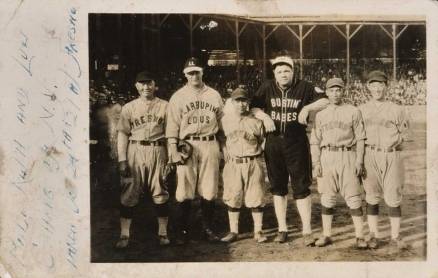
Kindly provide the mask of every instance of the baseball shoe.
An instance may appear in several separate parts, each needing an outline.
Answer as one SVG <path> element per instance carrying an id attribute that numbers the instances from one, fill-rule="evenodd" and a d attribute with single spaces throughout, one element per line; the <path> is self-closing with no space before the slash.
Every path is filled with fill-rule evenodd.
<path id="1" fill-rule="evenodd" d="M 170 241 L 167 235 L 159 235 L 159 245 L 161 246 L 165 246 L 170 244 Z"/>
<path id="2" fill-rule="evenodd" d="M 274 240 L 274 242 L 281 243 L 285 243 L 287 241 L 288 235 L 286 231 L 279 231 L 277 235 Z"/>
<path id="3" fill-rule="evenodd" d="M 178 245 L 184 245 L 188 242 L 189 236 L 188 232 L 185 230 L 181 230 L 177 236 L 175 240 L 175 244 Z"/>
<path id="4" fill-rule="evenodd" d="M 391 239 L 390 244 L 389 243 L 390 248 L 395 249 L 395 250 L 400 251 L 405 250 L 409 248 L 408 244 L 407 244 L 400 236 L 395 239 Z"/>
<path id="5" fill-rule="evenodd" d="M 332 237 L 322 236 L 315 242 L 315 246 L 320 247 L 324 247 L 328 245 L 331 245 L 333 242 L 331 238 Z"/>
<path id="6" fill-rule="evenodd" d="M 364 249 L 368 248 L 368 245 L 364 238 L 356 238 L 356 242 L 355 247 L 358 249 Z"/>
<path id="7" fill-rule="evenodd" d="M 124 249 L 128 247 L 129 245 L 129 237 L 125 235 L 122 235 L 117 242 L 115 247 L 118 249 Z"/>
<path id="8" fill-rule="evenodd" d="M 370 238 L 367 243 L 369 248 L 372 249 L 377 249 L 379 245 L 378 239 L 375 237 L 374 233 L 371 233 L 370 236 Z"/>
<path id="9" fill-rule="evenodd" d="M 209 242 L 216 242 L 220 241 L 220 239 L 211 229 L 207 228 L 203 230 L 203 235 L 204 239 L 205 239 Z"/>
<path id="10" fill-rule="evenodd" d="M 233 232 L 229 232 L 226 236 L 220 239 L 221 242 L 227 243 L 231 243 L 237 241 L 238 237 L 238 234 Z"/>
<path id="11" fill-rule="evenodd" d="M 315 246 L 316 239 L 314 238 L 312 234 L 307 234 L 303 235 L 303 241 L 304 245 L 308 247 L 311 246 Z"/>
<path id="12" fill-rule="evenodd" d="M 268 239 L 267 237 L 263 235 L 261 231 L 254 234 L 254 240 L 258 243 L 263 243 L 267 241 Z"/>

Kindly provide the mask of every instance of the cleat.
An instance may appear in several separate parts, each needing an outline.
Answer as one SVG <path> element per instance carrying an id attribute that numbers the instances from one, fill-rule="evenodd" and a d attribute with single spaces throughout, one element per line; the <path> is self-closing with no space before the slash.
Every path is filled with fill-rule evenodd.
<path id="1" fill-rule="evenodd" d="M 320 247 L 324 247 L 328 245 L 331 245 L 333 242 L 331 238 L 332 237 L 323 236 L 321 237 L 315 242 L 315 246 Z"/>
<path id="2" fill-rule="evenodd" d="M 117 242 L 115 247 L 118 249 L 124 249 L 128 247 L 129 245 L 129 237 L 124 235 L 122 236 L 121 236 Z"/>
<path id="3" fill-rule="evenodd" d="M 378 240 L 372 232 L 370 235 L 370 238 L 367 243 L 369 248 L 372 249 L 377 249 L 379 244 Z"/>
<path id="4" fill-rule="evenodd" d="M 312 234 L 305 234 L 304 236 L 303 234 L 303 239 L 304 245 L 308 247 L 311 246 L 315 246 L 316 239 L 314 238 Z"/>
<path id="5" fill-rule="evenodd" d="M 391 248 L 396 249 L 398 251 L 400 251 L 405 250 L 409 248 L 408 244 L 399 236 L 399 237 L 395 239 L 391 239 L 390 244 L 389 244 Z"/>
<path id="6" fill-rule="evenodd" d="M 159 245 L 161 246 L 165 246 L 170 244 L 170 241 L 167 235 L 159 235 Z"/>
<path id="7" fill-rule="evenodd" d="M 357 249 L 367 249 L 368 247 L 368 245 L 364 238 L 356 238 L 356 245 L 355 245 Z"/>
<path id="8" fill-rule="evenodd" d="M 279 231 L 275 239 L 274 238 L 274 242 L 281 243 L 285 243 L 287 240 L 288 236 L 287 232 L 283 231 Z"/>
<path id="9" fill-rule="evenodd" d="M 221 240 L 219 238 L 211 229 L 207 228 L 205 230 L 204 228 L 203 235 L 204 239 L 205 239 L 209 242 L 217 242 Z"/>
<path id="10" fill-rule="evenodd" d="M 221 242 L 226 243 L 231 243 L 237 241 L 238 237 L 238 234 L 233 232 L 229 232 L 226 236 L 220 239 Z"/>
<path id="11" fill-rule="evenodd" d="M 267 241 L 268 239 L 267 237 L 262 234 L 262 232 L 258 232 L 254 234 L 254 240 L 258 243 L 263 243 Z"/>

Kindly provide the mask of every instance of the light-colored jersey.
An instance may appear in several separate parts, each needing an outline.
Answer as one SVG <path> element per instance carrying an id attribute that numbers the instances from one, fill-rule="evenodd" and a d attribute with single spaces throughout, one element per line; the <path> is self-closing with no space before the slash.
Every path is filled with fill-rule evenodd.
<path id="1" fill-rule="evenodd" d="M 402 107 L 390 102 L 385 102 L 378 108 L 373 101 L 369 101 L 359 107 L 363 116 L 367 138 L 365 142 L 366 145 L 371 145 L 386 148 L 393 148 L 399 145 L 403 142 L 403 138 L 409 126 L 407 116 Z"/>
<path id="2" fill-rule="evenodd" d="M 215 135 L 219 129 L 219 122 L 222 116 L 223 106 L 223 102 L 219 93 L 215 90 L 205 85 L 201 91 L 196 91 L 186 85 L 174 93 L 169 102 L 167 113 L 166 138 L 178 138 L 183 139 L 189 136 L 204 136 Z"/>
<path id="3" fill-rule="evenodd" d="M 165 137 L 166 114 L 168 103 L 167 101 L 155 97 L 153 100 L 149 101 L 143 98 L 138 98 L 124 105 L 121 112 L 120 119 L 117 126 L 117 130 L 123 132 L 128 135 L 130 140 L 135 140 L 156 141 Z"/>
<path id="4" fill-rule="evenodd" d="M 222 125 L 226 139 L 226 145 L 229 156 L 238 157 L 255 156 L 261 154 L 262 150 L 261 146 L 265 136 L 263 126 L 263 122 L 249 115 L 246 115 L 241 117 L 224 117 L 222 121 Z"/>
<path id="5" fill-rule="evenodd" d="M 321 147 L 326 146 L 334 146 L 339 147 L 343 146 L 348 147 L 355 145 L 357 141 L 366 139 L 366 136 L 362 116 L 359 109 L 349 104 L 343 104 L 341 105 L 330 105 L 325 109 L 317 113 L 315 119 L 315 124 L 311 136 L 310 143 Z"/>

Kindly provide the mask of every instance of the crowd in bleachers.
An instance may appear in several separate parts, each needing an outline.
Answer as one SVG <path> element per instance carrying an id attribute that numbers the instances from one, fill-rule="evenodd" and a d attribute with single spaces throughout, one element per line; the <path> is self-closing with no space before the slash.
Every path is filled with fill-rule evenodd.
<path id="1" fill-rule="evenodd" d="M 426 105 L 426 82 L 424 69 L 411 64 L 401 64 L 397 69 L 397 81 L 390 81 L 387 95 L 387 99 L 399 104 L 406 105 Z M 222 66 L 220 67 L 206 67 L 204 74 L 204 79 L 207 84 L 219 91 L 219 92 L 224 99 L 228 97 L 231 91 L 238 86 L 243 86 L 247 88 L 250 93 L 254 93 L 263 81 L 263 75 L 261 70 L 254 66 L 246 66 L 241 69 L 241 80 L 239 85 L 236 76 L 236 67 L 231 67 Z M 369 100 L 369 96 L 364 83 L 364 73 L 370 70 L 376 69 L 385 70 L 390 80 L 392 76 L 392 63 L 384 63 L 376 59 L 371 61 L 360 61 L 356 63 L 352 63 L 350 67 L 350 83 L 345 96 L 345 101 L 357 105 Z M 317 63 L 307 64 L 303 66 L 303 78 L 311 82 L 316 86 L 323 90 L 328 79 L 334 77 L 340 77 L 346 80 L 346 67 L 344 62 L 340 61 L 318 61 Z M 90 83 L 90 99 L 92 108 L 102 105 L 119 103 L 121 105 L 137 97 L 134 86 L 130 92 L 120 92 L 119 87 L 114 81 L 110 81 L 104 84 L 96 85 L 92 80 Z M 173 93 L 185 84 L 185 79 L 182 74 L 172 71 L 161 75 L 158 82 L 159 89 L 157 95 L 164 99 L 168 100 Z"/>

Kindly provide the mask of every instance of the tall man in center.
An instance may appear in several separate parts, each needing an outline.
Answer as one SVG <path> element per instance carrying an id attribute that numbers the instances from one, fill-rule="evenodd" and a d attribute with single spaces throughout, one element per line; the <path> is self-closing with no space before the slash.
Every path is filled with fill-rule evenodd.
<path id="1" fill-rule="evenodd" d="M 274 200 L 274 208 L 278 223 L 278 234 L 274 241 L 281 243 L 287 242 L 287 225 L 286 221 L 287 205 L 288 183 L 290 177 L 294 196 L 302 224 L 302 233 L 305 246 L 313 246 L 315 242 L 311 228 L 311 198 L 310 186 L 312 182 L 312 171 L 309 141 L 306 132 L 307 120 L 310 112 L 316 112 L 327 107 L 328 101 L 325 95 L 317 93 L 313 85 L 305 81 L 298 79 L 294 71 L 294 64 L 290 55 L 286 52 L 282 52 L 273 59 L 272 64 L 275 80 L 269 80 L 264 83 L 255 94 L 251 106 L 251 110 L 255 117 L 263 121 L 267 135 L 265 149 L 265 157 L 268 175 Z"/>
<path id="2" fill-rule="evenodd" d="M 177 178 L 176 199 L 179 204 L 179 231 L 177 243 L 185 243 L 188 238 L 188 219 L 190 214 L 191 202 L 195 197 L 196 193 L 201 197 L 202 220 L 203 234 L 208 241 L 218 241 L 219 239 L 214 233 L 211 228 L 215 200 L 218 190 L 220 150 L 216 135 L 219 130 L 219 123 L 222 116 L 223 104 L 222 98 L 218 92 L 205 84 L 202 79 L 203 75 L 203 68 L 197 58 L 189 58 L 185 63 L 183 71 L 187 80 L 187 84 L 173 94 L 169 102 L 167 117 L 166 135 L 169 146 L 169 159 L 171 163 L 177 163 L 182 165 L 177 166 Z M 193 153 L 189 159 L 182 164 L 183 160 L 177 148 L 177 142 L 182 139 L 187 140 L 193 147 Z"/>

